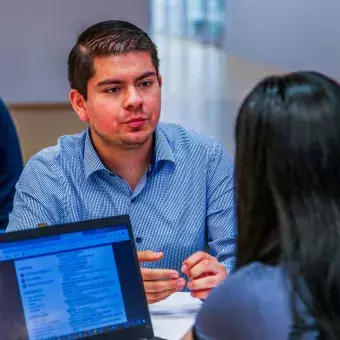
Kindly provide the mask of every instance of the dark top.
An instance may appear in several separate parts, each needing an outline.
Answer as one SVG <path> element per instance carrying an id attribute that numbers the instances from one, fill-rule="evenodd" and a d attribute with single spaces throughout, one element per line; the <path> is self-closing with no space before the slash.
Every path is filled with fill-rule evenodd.
<path id="1" fill-rule="evenodd" d="M 281 266 L 273 267 L 257 263 L 253 263 L 243 268 L 228 278 L 210 294 L 198 315 L 195 326 L 195 338 L 201 340 L 219 340 L 223 339 L 234 340 L 280 340 L 295 339 L 295 337 L 290 338 L 293 321 L 290 300 L 291 285 L 287 276 Z M 315 331 L 316 327 L 314 321 L 300 299 L 297 307 L 299 314 L 303 316 L 309 325 L 313 325 L 314 329 L 297 338 L 301 340 L 317 339 L 318 332 Z"/>
<path id="2" fill-rule="evenodd" d="M 3 101 L 0 98 L 0 229 L 6 228 L 9 214 L 12 210 L 15 187 L 23 168 L 23 163 L 18 139 L 15 127 L 10 115 L 10 114 Z"/>

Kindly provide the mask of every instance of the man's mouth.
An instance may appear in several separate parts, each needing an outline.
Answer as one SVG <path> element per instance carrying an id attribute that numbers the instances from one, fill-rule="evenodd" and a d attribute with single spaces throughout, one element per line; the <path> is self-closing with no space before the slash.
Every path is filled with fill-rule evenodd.
<path id="1" fill-rule="evenodd" d="M 143 126 L 147 120 L 147 119 L 141 117 L 138 117 L 131 119 L 125 122 L 124 124 L 129 126 L 130 127 L 134 128 L 138 128 Z"/>

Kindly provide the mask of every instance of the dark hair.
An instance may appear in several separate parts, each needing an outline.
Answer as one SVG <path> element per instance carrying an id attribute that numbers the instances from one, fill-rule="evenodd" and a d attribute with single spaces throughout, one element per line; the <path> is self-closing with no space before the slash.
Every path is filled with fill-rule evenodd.
<path id="1" fill-rule="evenodd" d="M 236 127 L 236 192 L 238 223 L 237 267 L 240 268 L 255 260 L 272 266 L 281 263 L 286 267 L 293 284 L 292 296 L 301 298 L 315 319 L 323 339 L 340 339 L 340 142 L 340 87 L 334 80 L 315 72 L 297 72 L 282 76 L 271 76 L 260 82 L 245 99 L 239 111 Z M 292 304 L 295 322 L 304 327 L 308 324 Z M 308 288 L 308 298 L 300 285 L 302 277 Z"/>
<path id="2" fill-rule="evenodd" d="M 72 49 L 68 58 L 68 77 L 71 88 L 78 90 L 86 101 L 87 97 L 87 85 L 89 80 L 94 74 L 94 67 L 93 62 L 95 57 L 99 57 L 113 55 L 145 51 L 150 53 L 151 59 L 157 73 L 159 72 L 159 62 L 157 48 L 148 35 L 148 34 L 136 26 L 128 22 L 115 20 L 111 20 L 98 23 L 88 28 L 82 33 L 78 37 L 76 45 Z"/>

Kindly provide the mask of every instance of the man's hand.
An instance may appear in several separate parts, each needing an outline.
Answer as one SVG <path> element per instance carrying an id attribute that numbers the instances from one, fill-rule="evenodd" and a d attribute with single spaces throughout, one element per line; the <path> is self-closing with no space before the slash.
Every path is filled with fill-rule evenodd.
<path id="1" fill-rule="evenodd" d="M 143 281 L 148 303 L 150 304 L 158 302 L 165 299 L 174 293 L 178 291 L 182 291 L 185 286 L 185 281 L 183 278 L 179 278 L 179 274 L 176 270 L 160 269 L 155 269 L 141 268 L 142 275 Z M 158 261 L 163 258 L 163 253 L 156 253 L 152 251 L 139 251 L 138 254 L 138 259 L 140 263 L 145 262 L 154 262 Z"/>
<path id="2" fill-rule="evenodd" d="M 204 252 L 197 252 L 191 256 L 183 262 L 182 271 L 185 274 L 189 277 L 189 282 L 187 286 L 191 291 L 191 295 L 196 298 L 205 299 L 209 294 L 212 289 L 217 286 L 220 282 L 226 278 L 227 274 L 226 268 L 221 264 L 220 264 L 216 258 Z"/>

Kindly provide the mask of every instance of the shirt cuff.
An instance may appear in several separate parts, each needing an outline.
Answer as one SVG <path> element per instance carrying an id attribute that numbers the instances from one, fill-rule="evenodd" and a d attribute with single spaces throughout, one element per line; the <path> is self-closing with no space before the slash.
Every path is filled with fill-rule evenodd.
<path id="1" fill-rule="evenodd" d="M 224 265 L 227 271 L 227 275 L 228 275 L 234 271 L 236 266 L 236 261 L 235 257 L 231 258 L 230 258 L 224 261 L 220 262 L 223 266 Z"/>

